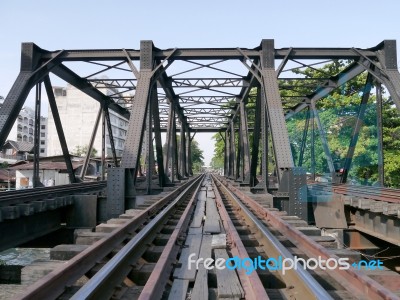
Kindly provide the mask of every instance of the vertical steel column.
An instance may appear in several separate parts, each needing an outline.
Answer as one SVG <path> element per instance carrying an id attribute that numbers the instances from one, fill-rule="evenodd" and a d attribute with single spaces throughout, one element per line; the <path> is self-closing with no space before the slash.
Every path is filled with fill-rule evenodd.
<path id="1" fill-rule="evenodd" d="M 147 188 L 147 194 L 149 195 L 151 194 L 152 186 L 152 181 L 154 158 L 153 144 L 152 127 L 152 113 L 151 115 L 152 107 L 152 101 L 149 101 L 148 107 L 147 120 L 146 132 L 147 142 L 147 168 L 146 172 Z"/>
<path id="2" fill-rule="evenodd" d="M 362 126 L 363 126 L 365 114 L 369 98 L 372 85 L 372 75 L 368 74 L 365 84 L 359 110 L 358 112 L 357 119 L 356 123 L 353 129 L 352 135 L 343 168 L 343 172 L 341 180 L 342 183 L 346 183 L 349 171 L 350 171 L 351 165 L 358 140 L 360 131 Z"/>
<path id="3" fill-rule="evenodd" d="M 311 128 L 311 170 L 312 178 L 315 182 L 316 169 L 315 154 L 315 125 L 314 114 L 313 110 L 310 110 Z"/>
<path id="4" fill-rule="evenodd" d="M 250 182 L 250 151 L 249 144 L 248 129 L 247 114 L 244 101 L 243 100 L 240 104 L 240 109 L 241 131 L 243 147 L 242 151 L 243 153 L 243 161 L 242 159 L 243 167 L 243 184 L 249 184 Z"/>
<path id="5" fill-rule="evenodd" d="M 32 183 L 34 188 L 39 186 L 43 186 L 43 185 L 40 181 L 39 171 L 40 163 L 39 165 L 40 143 L 40 123 L 41 95 L 41 83 L 37 83 L 36 86 L 35 109 L 35 117 L 34 140 L 34 155 L 33 178 Z"/>
<path id="6" fill-rule="evenodd" d="M 71 160 L 64 133 L 61 121 L 58 110 L 51 83 L 49 76 L 44 77 L 44 84 L 48 98 L 49 103 L 51 111 L 53 116 L 54 122 L 60 143 L 69 176 L 70 183 L 75 183 L 76 179 Z"/>
<path id="7" fill-rule="evenodd" d="M 172 156 L 173 158 L 172 163 L 173 161 L 172 169 L 174 169 L 175 175 L 177 180 L 181 180 L 182 178 L 181 174 L 179 173 L 178 154 L 177 140 L 176 129 L 176 122 L 175 113 L 174 115 L 172 127 L 173 128 L 172 133 Z"/>
<path id="8" fill-rule="evenodd" d="M 261 106 L 262 108 L 261 101 L 262 101 L 261 96 L 261 88 L 257 87 L 256 109 L 255 112 L 255 119 L 253 135 L 253 143 L 251 160 L 250 179 L 250 186 L 254 187 L 258 183 L 257 176 L 257 169 L 259 158 L 259 146 L 261 126 Z"/>
<path id="9" fill-rule="evenodd" d="M 135 99 L 132 104 L 131 113 L 125 146 L 121 161 L 121 167 L 128 169 L 134 169 L 134 173 L 133 180 L 136 181 L 136 175 L 138 166 L 140 162 L 140 156 L 145 125 L 146 117 L 148 109 L 149 95 L 152 81 L 154 61 L 153 45 L 152 41 L 141 41 L 140 58 L 140 77 L 138 80 L 136 90 Z"/>
<path id="10" fill-rule="evenodd" d="M 80 178 L 83 179 L 86 174 L 93 146 L 95 138 L 96 138 L 98 127 L 102 114 L 102 105 L 100 104 L 99 110 L 97 115 L 94 127 L 92 133 L 90 141 L 88 147 L 86 155 L 83 166 L 82 167 L 80 175 Z"/>
<path id="11" fill-rule="evenodd" d="M 169 105 L 169 112 L 167 128 L 166 141 L 166 151 L 164 155 L 165 171 L 172 182 L 173 182 L 174 178 L 173 171 L 173 165 L 172 160 L 173 162 L 172 153 L 172 134 L 173 128 L 174 112 L 174 108 L 172 102 L 170 102 Z"/>
<path id="12" fill-rule="evenodd" d="M 159 183 L 160 187 L 164 187 L 167 182 L 167 178 L 165 172 L 163 156 L 162 142 L 161 137 L 160 121 L 159 114 L 159 109 L 157 93 L 157 88 L 154 84 L 151 94 L 151 101 L 152 113 L 154 125 L 154 131 L 156 151 L 157 161 L 157 171 L 159 179 Z M 168 138 L 168 133 L 167 136 Z"/>
<path id="13" fill-rule="evenodd" d="M 378 180 L 382 188 L 385 184 L 384 163 L 383 140 L 383 121 L 382 123 L 383 115 L 382 90 L 382 89 L 381 85 L 378 81 L 376 84 L 376 97 L 377 119 L 377 128 L 378 150 Z"/>
<path id="14" fill-rule="evenodd" d="M 186 130 L 186 171 L 188 176 L 192 176 L 193 174 L 191 168 L 191 144 L 190 129 L 187 122 L 187 117 L 185 121 L 187 127 Z"/>
<path id="15" fill-rule="evenodd" d="M 230 144 L 229 142 L 230 148 L 230 173 L 229 175 L 231 179 L 235 179 L 235 134 L 234 123 L 234 119 L 231 120 L 230 129 Z"/>
<path id="16" fill-rule="evenodd" d="M 106 121 L 108 132 L 109 140 L 113 157 L 115 167 L 118 167 L 118 162 L 115 147 L 113 136 L 112 127 L 109 114 L 109 108 L 107 107 L 104 108 L 104 113 Z"/>
<path id="17" fill-rule="evenodd" d="M 265 95 L 266 101 L 266 107 L 268 114 L 268 118 L 274 151 L 277 172 L 279 183 L 280 181 L 284 170 L 294 167 L 294 164 L 291 151 L 286 123 L 276 75 L 275 66 L 275 57 L 274 40 L 262 40 L 261 63 L 262 87 L 263 95 Z"/>
<path id="18" fill-rule="evenodd" d="M 229 146 L 229 133 L 228 128 L 225 132 L 225 137 L 224 154 L 224 176 L 227 177 L 229 176 Z"/>
<path id="19" fill-rule="evenodd" d="M 261 122 L 262 130 L 261 128 L 262 139 L 261 137 L 262 145 L 262 150 L 261 169 L 262 181 L 258 185 L 258 187 L 264 189 L 262 190 L 267 191 L 269 184 L 268 176 L 269 162 L 269 154 L 270 156 L 269 149 L 269 120 L 267 111 L 266 106 L 265 91 L 264 93 L 262 87 L 261 104 Z"/>
<path id="20" fill-rule="evenodd" d="M 101 180 L 105 180 L 105 176 L 106 158 L 106 126 L 105 113 L 106 109 L 107 108 L 103 107 L 102 114 L 102 140 L 101 159 L 101 164 L 102 168 L 101 173 Z"/>
<path id="21" fill-rule="evenodd" d="M 254 187 L 262 192 L 267 192 L 268 184 L 268 170 L 269 164 L 268 166 L 269 158 L 269 135 L 268 116 L 266 106 L 266 102 L 264 89 L 265 88 L 261 87 L 260 100 L 260 114 L 261 136 L 262 149 L 261 154 L 261 164 L 260 168 L 261 174 L 261 181 Z M 256 168 L 256 166 L 253 167 Z M 255 162 L 255 158 L 254 159 Z"/>
<path id="22" fill-rule="evenodd" d="M 397 57 L 397 51 L 396 40 L 386 40 L 382 43 L 384 44 L 383 51 L 378 51 L 377 54 L 380 64 L 384 68 L 383 72 L 374 75 L 386 86 L 386 87 L 390 94 L 393 102 L 396 106 L 399 111 L 400 109 L 400 74 L 398 70 Z"/>
<path id="23" fill-rule="evenodd" d="M 180 172 L 182 176 L 183 177 L 187 177 L 188 175 L 186 172 L 186 148 L 185 129 L 185 125 L 183 120 L 181 120 L 180 139 L 179 158 Z"/>
<path id="24" fill-rule="evenodd" d="M 309 106 L 307 112 L 306 117 L 305 124 L 303 132 L 302 142 L 299 157 L 298 166 L 300 166 L 300 168 L 303 164 L 304 153 L 305 151 L 309 125 L 310 119 L 310 110 Z"/>
<path id="25" fill-rule="evenodd" d="M 240 118 L 238 124 L 239 127 L 237 131 L 238 133 L 238 141 L 236 151 L 236 161 L 235 176 L 235 180 L 238 181 L 242 181 L 241 172 L 241 165 L 242 159 L 241 161 L 242 155 L 242 142 L 241 131 L 240 126 L 241 126 L 240 122 Z"/>

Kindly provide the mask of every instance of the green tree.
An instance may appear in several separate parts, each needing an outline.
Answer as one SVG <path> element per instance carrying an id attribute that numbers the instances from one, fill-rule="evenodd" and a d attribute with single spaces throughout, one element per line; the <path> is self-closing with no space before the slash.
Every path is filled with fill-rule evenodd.
<path id="1" fill-rule="evenodd" d="M 84 145 L 86 146 L 76 146 L 74 150 L 70 153 L 73 155 L 80 156 L 86 156 L 88 149 L 88 145 Z M 94 148 L 93 147 L 91 153 L 90 157 L 94 157 L 96 156 L 98 151 Z"/>
<path id="2" fill-rule="evenodd" d="M 191 145 L 191 155 L 193 172 L 197 172 L 195 173 L 201 172 L 201 170 L 204 164 L 203 159 L 204 159 L 203 155 L 203 151 L 199 148 L 199 145 L 197 141 L 196 140 L 192 140 Z"/>
<path id="3" fill-rule="evenodd" d="M 367 73 L 365 72 L 333 91 L 326 97 L 317 102 L 317 108 L 319 115 L 336 168 L 343 167 L 353 129 L 356 122 L 360 106 L 362 95 L 367 77 Z M 362 184 L 373 184 L 378 178 L 378 150 L 377 131 L 376 98 L 372 89 L 367 106 L 362 128 L 360 132 L 358 142 L 354 154 L 349 179 Z M 385 176 L 386 186 L 395 187 L 400 187 L 400 123 L 399 112 L 393 105 L 388 97 L 384 93 L 383 120 L 383 140 Z M 280 82 L 280 89 L 284 109 L 295 106 L 298 102 L 298 95 L 312 95 L 315 91 L 315 87 L 321 83 L 321 79 L 337 75 L 350 63 L 343 60 L 337 60 L 322 66 L 318 71 L 314 68 L 308 68 L 292 71 L 307 79 L 307 85 L 304 80 L 284 80 Z M 296 166 L 298 163 L 304 128 L 308 112 L 305 110 L 288 119 L 287 125 L 293 158 Z M 316 173 L 328 173 L 328 165 L 322 145 L 321 137 L 315 124 L 315 149 Z M 217 133 L 213 138 L 215 142 L 214 156 L 212 160 L 212 167 L 223 167 L 224 153 L 224 141 Z M 309 172 L 311 169 L 311 134 L 310 125 L 306 143 L 306 147 L 303 160 L 303 165 Z M 254 113 L 249 111 L 254 107 L 254 97 L 251 97 L 246 106 L 249 112 L 248 117 L 249 127 L 254 120 Z M 269 172 L 275 166 L 271 155 Z M 252 135 L 249 139 L 251 148 Z M 251 93 L 255 95 L 255 89 Z"/>

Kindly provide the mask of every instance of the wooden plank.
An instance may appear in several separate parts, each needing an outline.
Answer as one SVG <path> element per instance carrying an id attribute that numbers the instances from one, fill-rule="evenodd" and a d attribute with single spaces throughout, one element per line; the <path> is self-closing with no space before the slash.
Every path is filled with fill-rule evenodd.
<path id="1" fill-rule="evenodd" d="M 196 274 L 197 269 L 193 265 L 189 271 L 188 264 L 188 259 L 190 255 L 194 253 L 196 255 L 191 259 L 197 260 L 199 254 L 202 238 L 202 234 L 196 235 L 188 235 L 188 236 L 184 244 L 188 248 L 183 248 L 181 254 L 179 261 L 180 267 L 175 269 L 173 277 L 179 279 L 186 279 L 190 281 L 194 281 Z"/>
<path id="2" fill-rule="evenodd" d="M 194 214 L 194 216 L 190 225 L 190 227 L 198 227 L 202 226 L 202 223 L 204 218 L 205 210 L 205 201 L 203 200 L 198 200 L 196 206 Z"/>
<path id="3" fill-rule="evenodd" d="M 236 271 L 227 269 L 220 269 L 216 268 L 217 282 L 218 298 L 240 299 L 244 297 L 244 292 L 241 286 L 239 279 L 238 279 Z M 225 249 L 215 249 L 214 252 L 216 261 L 219 258 L 224 258 L 225 260 L 229 259 L 228 254 Z"/>
<path id="4" fill-rule="evenodd" d="M 215 203 L 215 199 L 207 198 L 206 205 L 206 217 L 204 225 L 204 233 L 219 233 L 221 232 L 220 223 L 220 217 Z"/>
<path id="5" fill-rule="evenodd" d="M 199 191 L 198 195 L 197 196 L 197 200 L 200 201 L 206 201 L 207 196 L 207 192 L 206 190 L 202 191 L 203 190 Z"/>
<path id="6" fill-rule="evenodd" d="M 201 226 L 197 227 L 193 227 L 189 228 L 188 233 L 188 235 L 197 235 L 202 234 L 203 228 L 204 227 L 200 227 Z"/>
<path id="7" fill-rule="evenodd" d="M 203 235 L 200 251 L 199 258 L 204 258 L 202 259 L 211 258 L 212 256 L 212 242 L 213 236 L 211 235 Z"/>
<path id="8" fill-rule="evenodd" d="M 189 282 L 188 280 L 176 279 L 175 279 L 171 288 L 170 294 L 168 299 L 173 300 L 178 300 L 180 299 L 185 300 L 187 296 L 187 293 Z"/>
<path id="9" fill-rule="evenodd" d="M 211 190 L 207 190 L 207 198 L 211 198 L 214 199 L 215 198 L 215 194 L 213 190 L 209 191 Z"/>
<path id="10" fill-rule="evenodd" d="M 207 274 L 208 276 L 208 271 L 205 269 L 203 265 L 201 265 L 198 270 L 194 286 L 192 290 L 190 299 L 193 300 L 208 300 L 208 279 Z"/>

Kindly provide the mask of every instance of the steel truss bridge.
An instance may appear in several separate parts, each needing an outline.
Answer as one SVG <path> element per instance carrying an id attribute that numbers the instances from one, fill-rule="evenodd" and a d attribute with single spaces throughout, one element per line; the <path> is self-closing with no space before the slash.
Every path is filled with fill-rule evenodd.
<path id="1" fill-rule="evenodd" d="M 14 192 L 4 192 L 0 197 L 2 207 L 0 220 L 24 221 L 19 217 L 33 215 L 38 208 L 46 211 L 45 205 L 37 202 L 47 193 L 47 198 L 56 198 L 53 209 L 71 205 L 71 195 L 105 190 L 106 194 L 100 214 L 103 220 L 114 218 L 137 205 L 137 194 L 153 194 L 162 188 L 173 187 L 175 183 L 192 177 L 191 144 L 196 134 L 206 132 L 219 133 L 224 143 L 224 177 L 256 194 L 258 199 L 270 199 L 273 206 L 318 227 L 333 230 L 347 230 L 348 239 L 354 248 L 365 248 L 377 246 L 366 235 L 397 245 L 400 243 L 400 192 L 395 189 L 372 187 L 358 188 L 347 183 L 371 91 L 375 87 L 378 130 L 379 183 L 384 184 L 382 133 L 382 89 L 386 90 L 393 104 L 400 110 L 400 75 L 397 64 L 396 40 L 385 40 L 373 48 L 275 48 L 273 39 L 264 39 L 256 48 L 180 48 L 158 49 L 151 40 L 141 41 L 140 49 L 64 50 L 51 51 L 42 49 L 33 43 L 22 43 L 20 72 L 0 109 L 0 144 L 4 144 L 30 91 L 35 89 L 34 189 Z M 94 186 L 81 182 L 83 177 L 74 173 L 64 129 L 68 125 L 61 122 L 51 81 L 56 77 L 70 84 L 100 103 L 94 133 L 88 142 L 90 154 L 100 117 L 104 115 L 102 161 L 105 165 L 105 130 L 109 134 L 114 166 L 107 171 L 107 179 L 102 184 Z M 321 100 L 342 89 L 350 82 L 362 74 L 367 74 L 348 146 L 348 151 L 341 171 L 337 170 L 317 104 Z M 71 183 L 60 190 L 40 187 L 39 168 L 40 120 L 41 92 L 43 86 L 46 92 Z M 129 123 L 122 158 L 116 155 L 109 110 L 114 111 L 128 119 Z M 300 114 L 306 115 L 298 159 L 295 163 L 286 122 Z M 309 179 L 315 179 L 315 154 L 316 134 L 322 146 L 332 184 L 321 184 Z M 336 75 L 327 74 L 322 67 L 328 63 L 339 61 L 344 65 Z M 311 150 L 311 174 L 307 174 L 303 165 L 306 148 Z M 166 132 L 166 147 L 162 145 L 161 132 Z M 141 156 L 145 161 L 147 170 L 141 170 Z M 4 245 L 17 245 L 16 241 L 5 240 Z M 306 69 L 315 71 L 306 76 L 302 71 Z M 157 173 L 152 172 L 157 161 Z M 275 172 L 269 173 L 271 163 Z M 9 225 L 2 230 L 13 230 Z"/>

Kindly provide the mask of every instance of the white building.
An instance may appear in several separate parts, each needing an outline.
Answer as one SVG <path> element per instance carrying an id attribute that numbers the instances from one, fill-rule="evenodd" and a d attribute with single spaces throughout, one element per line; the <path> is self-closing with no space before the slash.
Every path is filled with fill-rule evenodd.
<path id="1" fill-rule="evenodd" d="M 33 109 L 29 107 L 23 107 L 20 112 L 15 123 L 14 124 L 7 139 L 8 140 L 33 144 L 34 142 L 34 131 L 35 117 L 35 113 Z M 46 156 L 47 154 L 46 148 L 47 128 L 47 117 L 41 117 L 40 149 L 39 156 Z"/>
<path id="2" fill-rule="evenodd" d="M 88 146 L 93 130 L 100 105 L 97 101 L 70 85 L 66 87 L 55 87 L 53 88 L 57 106 L 65 135 L 69 151 L 74 152 L 78 146 L 82 148 Z M 128 120 L 114 112 L 110 109 L 110 119 L 112 126 L 113 137 L 117 156 L 121 156 L 124 146 L 128 124 Z M 54 119 L 49 108 L 47 148 L 47 156 L 62 155 L 62 150 L 54 123 Z M 101 143 L 102 125 L 102 119 L 100 122 L 94 143 L 93 148 L 97 150 L 97 155 L 101 155 L 102 141 Z M 106 130 L 106 156 L 110 157 L 112 156 L 107 127 Z"/>

